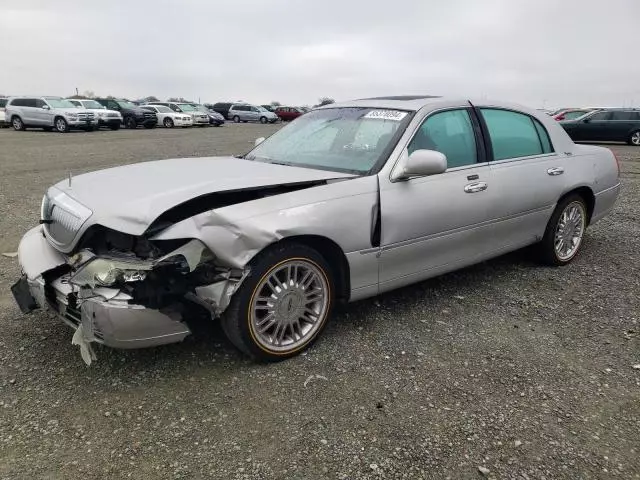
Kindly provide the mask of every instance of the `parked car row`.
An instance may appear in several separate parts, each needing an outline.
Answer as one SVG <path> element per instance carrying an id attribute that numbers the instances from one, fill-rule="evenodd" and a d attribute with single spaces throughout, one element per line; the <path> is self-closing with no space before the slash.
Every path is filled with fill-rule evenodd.
<path id="1" fill-rule="evenodd" d="M 21 96 L 0 99 L 0 125 L 9 124 L 17 131 L 29 128 L 41 128 L 47 131 L 67 132 L 73 129 L 92 131 L 102 127 L 117 130 L 123 125 L 127 128 L 134 129 L 141 126 L 150 130 L 159 124 L 165 128 L 215 125 L 219 126 L 225 123 L 224 116 L 199 104 L 168 102 L 152 102 L 140 106 L 126 100 L 111 98 L 79 99 L 48 96 Z"/>
<path id="2" fill-rule="evenodd" d="M 245 122 L 274 123 L 278 121 L 290 121 L 306 113 L 302 108 L 285 106 L 260 105 L 256 105 L 240 102 L 220 102 L 213 104 L 205 104 L 205 106 L 217 112 L 225 118 L 236 123 Z"/>
<path id="3" fill-rule="evenodd" d="M 631 145 L 640 147 L 640 109 L 635 108 L 608 108 L 604 109 L 592 109 L 577 117 L 569 117 L 565 115 L 559 122 L 573 141 L 608 141 L 625 142 Z"/>

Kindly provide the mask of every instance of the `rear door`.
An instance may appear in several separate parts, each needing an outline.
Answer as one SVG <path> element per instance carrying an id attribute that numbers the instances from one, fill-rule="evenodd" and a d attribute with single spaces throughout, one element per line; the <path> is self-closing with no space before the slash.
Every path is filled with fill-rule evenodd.
<path id="1" fill-rule="evenodd" d="M 27 125 L 37 126 L 41 125 L 40 120 L 36 114 L 36 99 L 32 98 L 26 98 L 21 101 L 22 106 L 21 110 L 23 118 L 23 122 Z"/>
<path id="2" fill-rule="evenodd" d="M 580 137 L 575 139 L 590 141 L 609 140 L 615 140 L 614 136 L 615 126 L 611 123 L 612 111 L 600 111 L 602 112 L 597 112 L 583 120 L 580 130 Z"/>
<path id="3" fill-rule="evenodd" d="M 633 129 L 633 126 L 638 122 L 634 122 L 636 112 L 632 111 L 625 111 L 622 110 L 618 111 L 613 111 L 610 122 L 611 125 L 610 130 L 612 136 L 611 140 L 620 141 L 627 141 Z"/>
<path id="4" fill-rule="evenodd" d="M 503 250 L 509 250 L 533 243 L 543 235 L 549 217 L 557 201 L 565 190 L 565 170 L 571 166 L 563 152 L 555 152 L 546 128 L 535 118 L 523 112 L 493 107 L 476 107 L 483 124 L 490 160 L 489 164 L 492 174 L 491 186 L 496 194 L 491 208 L 492 242 Z"/>
<path id="5" fill-rule="evenodd" d="M 34 99 L 34 108 L 32 109 L 33 121 L 33 126 L 53 126 L 53 114 L 51 109 L 43 99 Z"/>

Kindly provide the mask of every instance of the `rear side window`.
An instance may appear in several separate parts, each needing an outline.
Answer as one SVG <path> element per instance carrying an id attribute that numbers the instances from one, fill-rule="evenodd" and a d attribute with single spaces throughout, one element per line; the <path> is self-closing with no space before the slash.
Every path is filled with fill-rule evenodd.
<path id="1" fill-rule="evenodd" d="M 522 113 L 497 109 L 480 109 L 488 130 L 493 151 L 494 160 L 499 160 L 538 155 L 551 152 L 552 148 L 546 129 L 536 120 L 528 115 Z"/>
<path id="2" fill-rule="evenodd" d="M 7 101 L 8 100 L 4 98 L 0 98 L 0 108 L 2 108 L 6 107 Z"/>
<path id="3" fill-rule="evenodd" d="M 599 112 L 588 118 L 592 121 L 600 121 L 611 120 L 612 114 L 612 112 Z"/>
<path id="4" fill-rule="evenodd" d="M 624 120 L 622 121 L 636 120 L 640 119 L 640 112 L 628 111 L 615 111 L 617 112 L 613 112 L 612 119 L 613 120 Z"/>

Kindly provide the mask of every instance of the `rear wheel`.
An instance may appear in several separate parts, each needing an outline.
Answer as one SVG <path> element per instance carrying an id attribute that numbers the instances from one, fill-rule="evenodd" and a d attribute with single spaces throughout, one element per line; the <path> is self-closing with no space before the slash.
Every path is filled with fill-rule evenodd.
<path id="1" fill-rule="evenodd" d="M 640 146 L 640 129 L 636 131 L 631 133 L 629 137 L 628 142 L 630 145 L 636 146 Z"/>
<path id="2" fill-rule="evenodd" d="M 54 121 L 54 125 L 57 132 L 62 133 L 67 133 L 69 130 L 68 124 L 66 120 L 62 117 L 57 117 Z"/>
<path id="3" fill-rule="evenodd" d="M 25 126 L 22 120 L 19 116 L 14 116 L 12 119 L 12 125 L 15 131 L 21 131 L 25 130 Z"/>
<path id="4" fill-rule="evenodd" d="M 541 261 L 549 265 L 560 266 L 568 264 L 576 255 L 581 247 L 588 220 L 587 209 L 584 199 L 580 195 L 572 194 L 560 201 L 548 224 L 543 238 L 538 247 Z"/>
<path id="5" fill-rule="evenodd" d="M 233 121 L 236 123 L 239 123 L 240 121 L 240 117 L 236 115 L 236 116 L 233 117 Z"/>
<path id="6" fill-rule="evenodd" d="M 265 124 L 267 123 L 267 118 L 263 116 L 261 117 L 260 118 L 260 123 Z"/>
<path id="7" fill-rule="evenodd" d="M 334 281 L 330 266 L 316 250 L 301 244 L 284 242 L 268 248 L 253 259 L 250 264 L 250 272 L 236 293 L 232 296 L 230 304 L 221 319 L 223 328 L 232 343 L 244 353 L 261 361 L 277 361 L 297 355 L 313 343 L 321 333 L 329 317 L 334 299 Z"/>

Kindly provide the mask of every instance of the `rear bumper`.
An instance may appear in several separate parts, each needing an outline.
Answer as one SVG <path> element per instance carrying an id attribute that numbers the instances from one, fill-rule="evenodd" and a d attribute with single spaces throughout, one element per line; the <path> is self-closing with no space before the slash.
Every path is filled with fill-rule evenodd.
<path id="1" fill-rule="evenodd" d="M 25 276 L 15 285 L 27 286 L 33 302 L 18 302 L 21 307 L 27 304 L 54 311 L 65 323 L 75 329 L 82 325 L 83 334 L 88 341 L 95 341 L 114 348 L 140 348 L 161 345 L 181 341 L 191 332 L 178 313 L 163 312 L 132 303 L 132 298 L 116 289 L 102 288 L 82 289 L 69 283 L 70 273 L 63 268 L 57 268 L 66 265 L 66 258 L 50 246 L 42 233 L 41 226 L 28 231 L 21 241 L 18 251 L 18 256 Z M 52 274 L 57 270 L 61 270 L 59 274 Z"/>
<path id="2" fill-rule="evenodd" d="M 590 223 L 592 224 L 598 221 L 608 214 L 614 207 L 620 191 L 620 183 L 614 186 L 595 194 L 595 201 L 594 210 L 592 214 Z"/>

